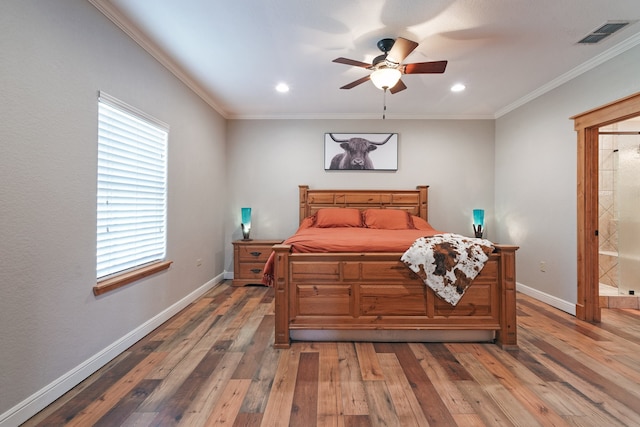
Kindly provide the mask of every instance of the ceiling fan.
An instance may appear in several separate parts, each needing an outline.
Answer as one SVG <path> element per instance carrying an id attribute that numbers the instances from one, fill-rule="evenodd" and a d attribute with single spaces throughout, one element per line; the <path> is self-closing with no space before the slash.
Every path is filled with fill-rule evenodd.
<path id="1" fill-rule="evenodd" d="M 388 89 L 393 94 L 408 88 L 400 79 L 402 74 L 415 74 L 442 73 L 446 70 L 447 61 L 439 61 L 403 64 L 402 62 L 419 44 L 410 40 L 399 37 L 396 39 L 385 38 L 378 41 L 377 46 L 383 53 L 375 58 L 372 64 L 341 57 L 334 59 L 333 62 L 365 68 L 372 71 L 371 74 L 350 83 L 341 87 L 341 89 L 350 89 L 367 81 L 371 80 L 376 87 L 385 91 Z"/>

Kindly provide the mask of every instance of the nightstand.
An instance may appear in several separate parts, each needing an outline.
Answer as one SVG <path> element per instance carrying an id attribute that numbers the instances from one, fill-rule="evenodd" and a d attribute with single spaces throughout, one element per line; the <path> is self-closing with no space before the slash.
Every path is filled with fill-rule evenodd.
<path id="1" fill-rule="evenodd" d="M 250 284 L 261 284 L 264 266 L 272 250 L 272 245 L 280 244 L 282 240 L 253 240 L 238 240 L 233 242 L 234 248 L 234 273 L 233 286 L 244 286 Z"/>

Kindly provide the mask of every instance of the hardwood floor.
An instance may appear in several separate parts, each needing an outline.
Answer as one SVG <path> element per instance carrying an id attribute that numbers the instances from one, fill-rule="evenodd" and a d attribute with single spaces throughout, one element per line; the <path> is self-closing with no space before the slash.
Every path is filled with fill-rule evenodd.
<path id="1" fill-rule="evenodd" d="M 273 350 L 274 323 L 272 290 L 262 287 L 232 288 L 228 282 L 221 284 L 24 424 L 28 426 L 172 426 L 348 426 L 640 426 L 640 316 L 637 310 L 603 309 L 601 325 L 590 324 L 518 293 L 518 326 L 519 350 L 506 352 L 494 344 L 345 343 L 294 343 L 289 350 Z"/>

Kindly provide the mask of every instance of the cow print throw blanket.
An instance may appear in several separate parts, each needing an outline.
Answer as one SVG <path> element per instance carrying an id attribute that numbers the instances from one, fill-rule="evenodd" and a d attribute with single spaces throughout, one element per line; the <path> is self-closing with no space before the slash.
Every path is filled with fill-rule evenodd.
<path id="1" fill-rule="evenodd" d="M 485 239 L 472 238 L 450 233 L 446 233 L 427 237 L 421 237 L 417 239 L 401 258 L 405 265 L 418 275 L 438 296 L 455 307 L 470 284 L 482 269 L 494 247 L 492 243 Z"/>

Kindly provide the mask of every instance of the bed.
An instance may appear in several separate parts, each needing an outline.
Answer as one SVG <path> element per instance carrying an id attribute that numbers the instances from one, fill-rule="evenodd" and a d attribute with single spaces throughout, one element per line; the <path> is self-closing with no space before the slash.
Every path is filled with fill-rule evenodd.
<path id="1" fill-rule="evenodd" d="M 435 294 L 416 273 L 412 271 L 400 260 L 406 247 L 372 251 L 360 249 L 347 251 L 300 252 L 306 250 L 292 237 L 283 243 L 274 246 L 270 262 L 265 268 L 275 292 L 275 333 L 274 348 L 289 348 L 291 340 L 334 341 L 487 342 L 494 342 L 504 348 L 517 348 L 516 320 L 515 257 L 517 246 L 494 244 L 486 262 L 456 305 L 452 305 Z M 428 186 L 419 186 L 414 190 L 313 190 L 302 184 L 299 188 L 300 228 L 317 219 L 321 213 L 337 213 L 336 208 L 346 211 L 376 211 L 388 214 L 399 211 L 403 212 L 417 224 L 428 224 Z M 346 236 L 349 229 L 344 228 L 342 233 Z M 405 233 L 400 230 L 393 235 Z"/>

